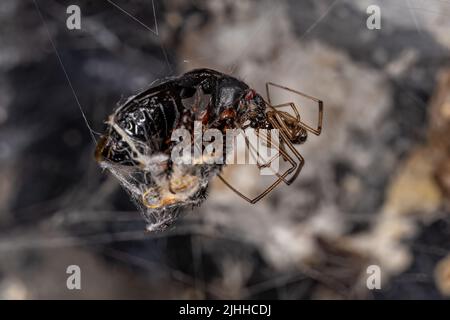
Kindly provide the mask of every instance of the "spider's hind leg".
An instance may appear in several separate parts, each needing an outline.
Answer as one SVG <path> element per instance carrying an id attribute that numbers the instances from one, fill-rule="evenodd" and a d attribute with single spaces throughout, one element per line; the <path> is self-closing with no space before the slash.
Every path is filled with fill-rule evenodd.
<path id="1" fill-rule="evenodd" d="M 233 191 L 242 198 L 249 202 L 253 204 L 260 200 L 268 194 L 274 189 L 282 182 L 290 184 L 292 179 L 286 179 L 290 174 L 298 175 L 298 168 L 303 165 L 302 161 L 300 164 L 290 155 L 285 151 L 281 149 L 279 145 L 272 140 L 272 139 L 257 131 L 256 134 L 259 138 L 264 139 L 266 144 L 273 146 L 277 150 L 277 154 L 269 159 L 270 160 L 264 162 L 260 161 L 262 158 L 257 148 L 251 144 L 247 137 L 245 137 L 246 143 L 251 156 L 256 160 L 256 164 L 258 169 L 267 168 L 272 171 L 277 178 L 276 180 L 257 196 L 253 198 L 248 197 L 228 182 L 225 178 L 220 175 L 217 176 Z M 290 163 L 290 167 L 283 173 L 281 174 L 272 168 L 272 163 L 281 156 Z M 284 136 L 283 140 L 286 139 Z"/>

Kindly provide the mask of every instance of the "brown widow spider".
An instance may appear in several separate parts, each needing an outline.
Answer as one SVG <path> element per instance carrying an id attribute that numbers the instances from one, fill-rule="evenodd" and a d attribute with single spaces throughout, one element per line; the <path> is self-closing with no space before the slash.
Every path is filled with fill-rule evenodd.
<path id="1" fill-rule="evenodd" d="M 290 88 L 271 82 L 266 82 L 266 91 L 267 101 L 264 101 L 266 105 L 266 122 L 270 125 L 259 123 L 259 127 L 279 129 L 281 141 L 279 146 L 274 145 L 269 137 L 262 137 L 268 140 L 268 144 L 273 144 L 284 160 L 290 163 L 291 167 L 286 170 L 283 174 L 274 173 L 278 179 L 274 182 L 258 195 L 254 198 L 250 198 L 238 190 L 219 174 L 218 177 L 232 190 L 243 199 L 253 204 L 259 201 L 274 189 L 282 182 L 289 185 L 296 179 L 302 168 L 305 162 L 303 156 L 298 152 L 294 146 L 296 144 L 303 144 L 306 140 L 308 131 L 318 136 L 321 134 L 323 118 L 323 102 L 321 100 Z M 270 88 L 271 86 L 286 90 L 316 102 L 318 106 L 318 118 L 317 127 L 313 128 L 301 120 L 299 110 L 293 102 L 289 102 L 277 105 L 273 105 L 270 97 Z M 273 157 L 269 162 L 263 163 L 257 163 L 258 170 L 264 167 L 270 167 L 271 162 L 275 160 Z M 295 116 L 285 111 L 279 111 L 280 108 L 290 107 Z M 286 147 L 294 154 L 295 159 L 286 151 Z M 247 145 L 254 150 L 247 140 Z M 255 156 L 259 158 L 258 151 Z M 289 179 L 286 178 L 291 175 Z"/>

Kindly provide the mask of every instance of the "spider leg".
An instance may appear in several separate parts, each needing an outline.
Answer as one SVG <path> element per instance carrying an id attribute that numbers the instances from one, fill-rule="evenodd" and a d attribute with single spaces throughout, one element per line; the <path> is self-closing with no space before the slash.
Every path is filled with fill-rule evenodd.
<path id="1" fill-rule="evenodd" d="M 318 104 L 318 119 L 317 126 L 318 127 L 314 128 L 303 122 L 299 120 L 299 124 L 307 130 L 317 135 L 321 134 L 323 118 L 323 101 L 314 97 L 310 96 L 299 91 L 294 90 L 284 86 L 270 82 L 266 82 L 266 91 L 268 103 L 271 105 L 270 92 L 270 86 L 276 87 L 296 94 L 311 100 Z M 297 116 L 299 114 L 298 110 L 294 103 L 287 103 L 289 104 L 284 104 L 272 107 L 275 108 L 290 104 Z"/>
<path id="2" fill-rule="evenodd" d="M 265 139 L 266 143 L 273 145 L 278 152 L 276 156 L 271 158 L 267 163 L 261 164 L 257 161 L 257 165 L 259 169 L 266 167 L 270 168 L 275 174 L 277 176 L 277 180 L 274 182 L 258 195 L 254 198 L 250 198 L 245 195 L 234 187 L 224 178 L 219 174 L 218 176 L 222 181 L 226 185 L 233 191 L 242 198 L 252 204 L 256 203 L 272 191 L 276 187 L 282 182 L 289 184 L 293 181 L 293 179 L 285 180 L 290 174 L 294 173 L 295 177 L 297 176 L 299 171 L 298 168 L 303 166 L 303 157 L 299 165 L 288 153 L 280 148 L 277 144 L 272 142 L 270 138 L 262 135 L 257 131 L 256 133 L 258 137 Z M 273 170 L 271 167 L 273 161 L 280 156 L 281 155 L 292 165 L 281 175 Z M 253 145 L 252 147 L 247 137 L 245 137 L 247 145 L 251 151 L 255 151 Z M 286 142 L 291 143 L 286 140 L 286 135 L 281 138 Z M 256 149 L 256 154 L 257 160 L 259 158 L 259 154 Z M 253 157 L 255 153 L 251 153 Z"/>
<path id="3" fill-rule="evenodd" d="M 281 127 L 275 117 L 277 115 L 275 112 L 275 116 L 272 114 L 268 114 L 268 119 L 269 121 L 275 129 L 278 129 L 282 140 L 288 148 L 295 156 L 297 158 L 298 164 L 296 161 L 297 167 L 296 165 L 296 170 L 292 177 L 288 180 L 284 182 L 288 185 L 289 185 L 295 180 L 302 169 L 305 162 L 304 158 L 302 156 L 293 145 L 290 140 L 288 134 L 283 127 Z M 287 154 L 287 152 L 284 153 Z"/>
<path id="4" fill-rule="evenodd" d="M 277 124 L 284 130 L 284 132 L 290 140 L 294 139 L 296 133 L 293 128 L 289 128 L 286 123 L 282 118 L 283 113 L 282 113 L 278 111 L 270 112 L 270 115 L 267 117 L 273 119 L 273 117 L 277 120 Z M 293 116 L 287 115 L 289 117 L 300 125 L 301 121 L 298 112 L 297 113 L 296 118 L 291 117 Z M 283 107 L 288 105 L 290 106 L 296 111 L 294 107 L 293 103 L 286 103 L 288 104 L 284 104 L 276 106 L 273 108 L 279 107 Z M 285 115 L 283 115 L 285 117 L 287 116 Z"/>
<path id="5" fill-rule="evenodd" d="M 274 112 L 279 112 L 275 109 L 289 106 L 293 109 L 293 110 L 296 116 L 296 121 L 299 122 L 300 122 L 300 116 L 297 109 L 296 109 L 294 104 L 292 103 L 285 103 L 283 104 L 282 104 L 274 106 L 270 106 L 271 110 L 272 108 Z M 292 139 L 294 138 L 294 134 L 284 123 L 284 121 L 279 122 L 282 123 L 285 129 L 288 134 L 289 138 Z M 284 151 L 286 150 L 284 144 L 285 144 L 283 140 L 281 140 L 280 144 L 280 148 Z M 288 160 L 283 156 L 283 158 L 286 162 Z"/>
<path id="6" fill-rule="evenodd" d="M 256 160 L 258 169 L 260 170 L 263 168 L 269 168 L 272 172 L 275 175 L 280 178 L 283 176 L 279 174 L 279 173 L 272 169 L 271 165 L 273 161 L 275 161 L 281 155 L 285 161 L 289 162 L 294 166 L 294 162 L 292 158 L 287 154 L 282 145 L 283 141 L 280 141 L 280 145 L 275 147 L 278 151 L 276 155 L 274 156 L 268 161 L 264 163 L 260 164 L 257 160 L 261 158 L 259 154 L 258 150 L 254 150 L 254 147 L 250 144 L 248 144 L 249 149 L 250 153 L 253 157 Z M 258 130 L 256 134 L 259 137 L 263 139 L 268 146 L 275 145 L 272 141 L 272 137 L 262 134 Z M 256 151 L 256 157 L 254 154 L 252 151 Z M 282 181 L 286 182 L 284 179 Z"/>

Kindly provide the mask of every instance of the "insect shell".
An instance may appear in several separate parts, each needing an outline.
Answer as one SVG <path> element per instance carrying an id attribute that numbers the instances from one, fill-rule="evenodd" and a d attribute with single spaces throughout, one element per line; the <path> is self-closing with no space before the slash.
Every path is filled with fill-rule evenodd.
<path id="1" fill-rule="evenodd" d="M 238 127 L 272 128 L 266 117 L 266 104 L 263 98 L 246 84 L 238 79 L 210 69 L 197 69 L 186 73 L 179 77 L 169 79 L 130 98 L 116 109 L 106 122 L 106 131 L 97 144 L 95 156 L 100 165 L 114 174 L 129 193 L 143 213 L 148 223 L 148 230 L 160 230 L 172 224 L 182 207 L 199 205 L 205 198 L 209 180 L 221 170 L 221 164 L 183 165 L 172 162 L 170 158 L 172 148 L 174 144 L 171 140 L 171 134 L 174 129 L 181 128 L 192 130 L 194 121 L 201 121 L 205 129 L 215 128 L 221 130 L 225 135 L 225 130 Z"/>

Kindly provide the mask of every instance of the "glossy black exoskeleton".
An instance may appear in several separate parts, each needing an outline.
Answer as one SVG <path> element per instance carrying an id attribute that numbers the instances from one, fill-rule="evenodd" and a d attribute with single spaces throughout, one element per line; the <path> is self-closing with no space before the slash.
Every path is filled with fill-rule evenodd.
<path id="1" fill-rule="evenodd" d="M 166 80 L 130 98 L 116 110 L 112 116 L 119 127 L 125 131 L 127 135 L 137 140 L 150 144 L 154 152 L 169 152 L 171 131 L 181 126 L 191 128 L 194 121 L 201 121 L 206 128 L 216 128 L 223 131 L 227 129 L 236 127 L 271 128 L 265 117 L 266 105 L 262 97 L 246 84 L 238 79 L 211 69 L 196 69 L 180 76 Z M 124 165 L 135 165 L 130 156 L 126 141 L 110 126 L 97 147 L 96 152 L 97 161 L 103 159 Z"/>

